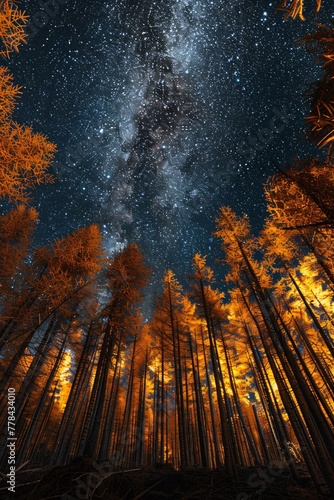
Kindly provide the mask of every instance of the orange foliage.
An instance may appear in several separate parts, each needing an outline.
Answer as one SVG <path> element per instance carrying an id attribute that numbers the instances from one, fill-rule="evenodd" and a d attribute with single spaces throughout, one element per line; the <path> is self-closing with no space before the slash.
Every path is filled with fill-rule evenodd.
<path id="1" fill-rule="evenodd" d="M 0 290 L 4 293 L 6 286 L 10 286 L 9 281 L 19 269 L 19 264 L 26 255 L 30 241 L 32 230 L 33 232 L 38 216 L 37 211 L 33 208 L 28 208 L 23 205 L 20 205 L 0 218 Z"/>
<path id="2" fill-rule="evenodd" d="M 28 295 L 38 297 L 38 307 L 40 322 L 57 309 L 64 314 L 70 314 L 70 308 L 72 304 L 76 304 L 89 295 L 95 276 L 101 269 L 101 259 L 103 252 L 101 244 L 102 238 L 97 225 L 90 226 L 81 228 L 66 237 L 56 241 L 51 248 L 42 247 L 37 250 L 34 257 L 34 265 L 36 276 L 31 276 L 29 280 L 31 287 Z M 29 314 L 36 315 L 36 311 L 32 310 Z M 41 270 L 40 274 L 36 273 L 37 268 Z"/>
<path id="3" fill-rule="evenodd" d="M 50 143 L 44 135 L 32 131 L 31 127 L 18 124 L 11 119 L 17 97 L 20 93 L 19 87 L 13 84 L 13 77 L 5 67 L 0 67 L 0 162 L 1 166 L 0 177 L 0 197 L 7 197 L 10 202 L 18 202 L 25 203 L 29 202 L 29 193 L 37 184 L 53 182 L 53 177 L 46 172 L 54 155 L 56 148 L 54 144 Z M 9 58 L 10 52 L 17 51 L 20 43 L 24 42 L 27 36 L 24 32 L 24 26 L 27 21 L 27 16 L 16 8 L 16 0 L 0 0 L 0 36 L 2 43 L 0 54 Z"/>
<path id="4" fill-rule="evenodd" d="M 54 144 L 50 143 L 44 135 L 37 133 L 33 133 L 31 127 L 20 125 L 14 122 L 8 122 L 3 124 L 0 130 L 0 161 L 2 168 L 0 174 L 0 196 L 7 196 L 10 201 L 26 203 L 29 199 L 28 192 L 37 184 L 53 182 L 53 177 L 46 172 L 54 155 L 56 148 Z"/>
<path id="5" fill-rule="evenodd" d="M 0 66 L 0 124 L 6 120 L 10 117 L 14 110 L 16 99 L 21 92 L 19 87 L 13 84 L 13 76 L 9 72 L 7 68 L 3 66 Z"/>
<path id="6" fill-rule="evenodd" d="M 316 62 L 321 63 L 325 72 L 322 78 L 309 86 L 309 90 L 306 92 L 306 96 L 310 98 L 311 110 L 311 114 L 306 117 L 306 121 L 311 127 L 309 135 L 311 140 L 315 142 L 321 148 L 328 147 L 328 155 L 332 156 L 334 141 L 334 109 L 333 105 L 334 91 L 334 44 L 333 27 L 329 27 L 324 25 L 318 25 L 315 32 L 307 34 L 301 38 L 300 45 L 305 45 L 307 50 L 313 54 L 317 54 L 318 58 Z"/>
<path id="7" fill-rule="evenodd" d="M 19 45 L 26 42 L 27 36 L 24 30 L 26 24 L 28 20 L 28 17 L 24 11 L 20 11 L 17 7 L 17 0 L 0 0 L 0 36 L 1 42 L 0 51 L 0 55 L 5 58 L 9 58 L 11 53 L 18 50 Z"/>
<path id="8" fill-rule="evenodd" d="M 100 271 L 102 262 L 101 259 L 102 250 L 101 246 L 102 240 L 101 234 L 98 225 L 93 224 L 89 226 L 80 228 L 71 234 L 56 241 L 53 247 L 52 258 L 50 262 L 50 267 L 58 267 L 64 272 L 80 275 L 82 277 L 94 275 Z"/>
<path id="9" fill-rule="evenodd" d="M 297 246 L 293 239 L 290 231 L 287 231 L 278 226 L 275 220 L 268 218 L 265 223 L 264 228 L 260 234 L 259 241 L 265 250 L 264 263 L 270 270 L 274 270 L 275 262 L 278 258 L 278 269 L 281 269 L 281 261 L 287 262 L 291 262 L 297 253 Z"/>
<path id="10" fill-rule="evenodd" d="M 303 13 L 304 9 L 304 0 L 281 0 L 278 7 L 286 12 L 285 17 L 285 19 L 291 17 L 294 19 L 298 17 L 302 20 L 306 20 Z M 320 11 L 322 0 L 316 0 L 316 14 Z"/>
<path id="11" fill-rule="evenodd" d="M 114 300 L 112 299 L 112 304 L 113 306 L 115 301 L 122 302 L 124 304 L 136 303 L 141 297 L 141 289 L 145 287 L 148 283 L 148 278 L 150 273 L 150 269 L 146 267 L 142 253 L 137 244 L 131 244 L 113 257 L 113 260 L 107 269 L 106 274 L 107 279 L 114 296 Z"/>
<path id="12" fill-rule="evenodd" d="M 334 182 L 334 171 L 331 163 L 322 163 L 315 159 L 303 161 L 298 160 L 284 172 L 277 174 L 270 179 L 265 187 L 265 194 L 267 199 L 269 211 L 277 222 L 285 228 L 298 228 L 312 224 L 312 225 L 333 224 L 334 220 L 334 198 L 333 194 Z"/>
<path id="13" fill-rule="evenodd" d="M 103 252 L 102 241 L 98 226 L 94 225 L 82 228 L 68 236 L 56 241 L 51 248 L 39 247 L 28 263 L 23 260 L 29 248 L 30 236 L 37 215 L 34 209 L 29 210 L 25 207 L 20 207 L 12 214 L 7 214 L 4 218 L 5 222 L 18 220 L 17 229 L 2 242 L 0 237 L 0 264 L 2 268 L 0 274 L 0 289 L 1 293 L 0 310 L 0 326 L 11 320 L 15 320 L 15 334 L 10 333 L 16 337 L 18 331 L 29 328 L 31 333 L 52 315 L 57 312 L 58 317 L 70 317 L 74 308 L 81 304 L 86 306 L 95 293 L 96 276 L 101 269 Z"/>

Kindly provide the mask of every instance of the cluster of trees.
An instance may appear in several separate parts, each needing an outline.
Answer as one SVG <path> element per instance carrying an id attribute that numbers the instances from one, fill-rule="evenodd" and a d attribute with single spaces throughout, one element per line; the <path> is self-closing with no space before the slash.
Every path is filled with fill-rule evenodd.
<path id="1" fill-rule="evenodd" d="M 224 464 L 229 474 L 237 478 L 239 466 L 266 465 L 289 467 L 294 477 L 299 477 L 301 467 L 306 467 L 318 492 L 334 494 L 334 380 L 333 376 L 334 332 L 333 302 L 334 282 L 334 177 L 331 155 L 330 124 L 317 122 L 312 134 L 321 134 L 321 146 L 328 146 L 328 160 L 310 159 L 298 160 L 280 170 L 268 180 L 265 189 L 269 215 L 259 236 L 253 236 L 247 216 L 238 216 L 228 207 L 220 208 L 215 236 L 221 240 L 221 260 L 229 268 L 224 280 L 231 288 L 226 296 L 220 289 L 204 256 L 196 253 L 185 291 L 171 270 L 167 270 L 151 321 L 144 321 L 141 311 L 142 295 L 151 275 L 141 251 L 134 242 L 109 259 L 104 254 L 101 235 L 97 224 L 82 228 L 44 247 L 34 248 L 32 240 L 38 213 L 26 204 L 29 191 L 36 183 L 51 181 L 46 172 L 56 148 L 47 138 L 13 122 L 11 116 L 18 92 L 8 71 L 0 67 L 0 159 L 0 193 L 16 205 L 0 218 L 0 391 L 15 390 L 17 464 L 63 464 L 79 456 L 111 461 L 117 467 L 168 463 L 177 468 L 191 466 L 214 468 Z M 0 398 L 1 460 L 4 471 L 7 461 L 6 398 Z M 327 42 L 319 45 L 326 60 L 325 73 L 330 74 L 334 51 Z M 2 2 L 1 8 L 14 7 L 16 2 Z M 327 107 L 314 105 L 319 113 L 326 113 Z M 315 103 L 318 95 L 316 88 L 311 97 Z"/>
<path id="2" fill-rule="evenodd" d="M 232 475 L 237 475 L 237 466 L 278 463 L 289 468 L 298 477 L 298 462 L 304 462 L 320 492 L 326 483 L 333 490 L 334 411 L 333 344 L 333 297 L 334 275 L 333 218 L 326 192 L 334 188 L 334 179 L 330 165 L 312 160 L 277 174 L 267 183 L 266 190 L 270 215 L 259 237 L 252 236 L 247 216 L 239 217 L 228 207 L 222 207 L 218 216 L 216 236 L 222 240 L 223 258 L 229 269 L 226 279 L 231 288 L 227 298 L 215 284 L 214 273 L 206 264 L 206 258 L 195 254 L 187 291 L 183 291 L 172 271 L 167 271 L 152 319 L 148 323 L 143 320 L 140 307 L 142 292 L 149 279 L 150 272 L 138 247 L 132 243 L 108 261 L 104 258 L 98 228 L 93 226 L 79 230 L 48 248 L 39 248 L 28 260 L 23 257 L 28 242 L 25 230 L 12 240 L 12 227 L 31 213 L 24 208 L 15 209 L 2 218 L 1 258 L 4 263 L 9 253 L 16 258 L 15 268 L 7 265 L 0 279 L 4 292 L 1 305 L 1 390 L 16 389 L 16 428 L 18 459 L 23 462 L 60 464 L 83 454 L 100 460 L 107 459 L 122 467 L 155 463 L 171 463 L 174 467 L 187 466 L 217 467 L 223 463 Z M 1 428 L 5 430 L 6 414 L 3 410 Z M 1 459 L 6 461 L 6 446 Z"/>

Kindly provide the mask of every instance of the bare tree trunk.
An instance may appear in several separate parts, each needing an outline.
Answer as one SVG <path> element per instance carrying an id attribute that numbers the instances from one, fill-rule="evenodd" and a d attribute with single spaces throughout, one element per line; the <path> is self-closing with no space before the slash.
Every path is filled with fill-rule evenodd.
<path id="1" fill-rule="evenodd" d="M 90 324 L 84 345 L 71 387 L 71 390 L 69 396 L 61 421 L 57 434 L 57 440 L 56 438 L 57 448 L 55 451 L 55 464 L 65 464 L 71 441 L 70 437 L 71 435 L 70 430 L 73 425 L 73 421 L 78 403 L 80 395 L 82 400 L 83 383 L 85 379 L 85 372 L 90 374 L 92 369 L 92 360 L 94 356 L 97 345 L 97 337 L 93 341 L 92 337 L 93 333 L 92 324 Z"/>
<path id="2" fill-rule="evenodd" d="M 49 392 L 63 357 L 64 353 L 64 348 L 66 344 L 68 331 L 70 327 L 69 325 L 67 331 L 63 335 L 63 339 L 56 359 L 52 370 L 48 378 L 48 380 L 39 399 L 27 430 L 24 436 L 22 435 L 18 437 L 18 457 L 18 462 L 21 462 L 29 458 L 30 458 L 32 450 L 32 442 L 36 429 L 38 429 L 40 425 L 40 418 L 47 404 L 53 404 L 50 400 Z"/>
<path id="3" fill-rule="evenodd" d="M 200 385 L 199 377 L 194 360 L 194 356 L 191 336 L 189 332 L 188 336 L 189 344 L 192 366 L 194 381 L 195 397 L 196 405 L 197 425 L 199 438 L 201 465 L 206 468 L 208 467 L 207 451 L 206 444 L 207 438 L 204 433 L 205 430 L 203 421 L 202 420 L 202 401 Z"/>

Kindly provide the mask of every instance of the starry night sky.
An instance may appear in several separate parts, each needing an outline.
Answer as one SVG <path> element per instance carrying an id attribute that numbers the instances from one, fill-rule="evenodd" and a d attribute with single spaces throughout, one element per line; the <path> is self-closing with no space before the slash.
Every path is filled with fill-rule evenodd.
<path id="1" fill-rule="evenodd" d="M 170 266 L 179 278 L 189 269 L 194 252 L 211 255 L 210 265 L 220 255 L 218 242 L 213 241 L 214 220 L 221 205 L 230 205 L 236 212 L 249 214 L 255 233 L 261 228 L 265 214 L 263 183 L 274 171 L 272 160 L 282 165 L 296 156 L 316 154 L 316 149 L 307 144 L 303 132 L 307 106 L 300 97 L 306 86 L 319 77 L 320 69 L 314 65 L 314 59 L 295 43 L 314 22 L 313 10 L 306 22 L 284 21 L 281 13 L 275 13 L 276 3 L 251 0 L 144 0 L 136 2 L 129 0 L 62 0 L 54 13 L 40 15 L 43 1 L 32 0 L 21 3 L 33 21 L 29 43 L 11 58 L 10 66 L 17 84 L 23 86 L 23 95 L 16 110 L 15 119 L 33 126 L 34 131 L 45 133 L 59 148 L 52 170 L 56 184 L 39 187 L 34 194 L 34 203 L 41 214 L 35 242 L 44 244 L 85 224 L 99 223 L 104 233 L 106 248 L 110 253 L 124 243 L 136 241 L 143 248 L 154 271 L 153 281 L 158 282 L 166 269 Z M 319 22 L 329 22 L 329 12 L 323 8 Z"/>

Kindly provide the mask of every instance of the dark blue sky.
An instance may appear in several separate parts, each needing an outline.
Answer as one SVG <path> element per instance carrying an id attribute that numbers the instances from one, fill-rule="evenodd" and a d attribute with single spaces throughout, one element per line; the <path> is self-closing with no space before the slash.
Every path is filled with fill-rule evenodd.
<path id="1" fill-rule="evenodd" d="M 307 84 L 315 80 L 320 73 L 313 60 L 296 42 L 312 25 L 314 18 L 311 13 L 307 22 L 293 21 L 284 22 L 281 13 L 275 13 L 276 2 L 234 1 L 153 1 L 132 2 L 124 0 L 104 1 L 63 0 L 47 13 L 41 11 L 42 2 L 32 0 L 23 3 L 31 18 L 33 35 L 28 44 L 12 57 L 10 65 L 17 84 L 23 86 L 23 93 L 15 117 L 19 122 L 31 124 L 34 130 L 45 134 L 59 146 L 52 170 L 56 178 L 55 184 L 37 188 L 33 199 L 41 214 L 36 237 L 37 243 L 46 243 L 82 225 L 95 222 L 100 224 L 105 235 L 105 245 L 110 253 L 122 243 L 137 241 L 143 248 L 158 280 L 169 267 L 181 278 L 195 252 L 210 254 L 209 263 L 220 257 L 219 243 L 211 240 L 215 217 L 220 205 L 229 205 L 238 213 L 248 213 L 256 233 L 261 229 L 265 215 L 263 184 L 274 171 L 272 160 L 282 165 L 297 156 L 316 155 L 316 149 L 307 144 L 303 132 L 307 106 L 300 97 Z M 329 23 L 329 14 L 324 9 L 320 21 Z"/>

